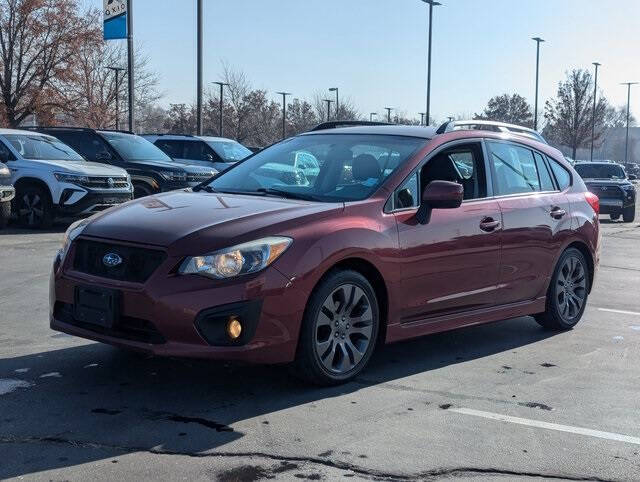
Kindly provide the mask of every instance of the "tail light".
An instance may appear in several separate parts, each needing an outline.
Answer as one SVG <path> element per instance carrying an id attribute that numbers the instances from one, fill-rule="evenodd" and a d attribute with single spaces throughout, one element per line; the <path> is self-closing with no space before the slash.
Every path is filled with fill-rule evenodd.
<path id="1" fill-rule="evenodd" d="M 599 200 L 598 196 L 591 192 L 587 191 L 586 193 L 585 191 L 585 196 L 586 200 L 590 206 L 591 206 L 595 213 L 595 214 L 599 214 Z"/>

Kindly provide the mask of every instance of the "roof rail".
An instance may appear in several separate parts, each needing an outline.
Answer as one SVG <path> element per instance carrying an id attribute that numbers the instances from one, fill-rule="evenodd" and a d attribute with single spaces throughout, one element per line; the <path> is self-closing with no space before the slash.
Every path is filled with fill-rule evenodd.
<path id="1" fill-rule="evenodd" d="M 466 126 L 475 130 L 489 130 L 497 132 L 505 132 L 525 136 L 546 144 L 549 144 L 540 133 L 533 129 L 519 125 L 496 121 L 472 119 L 470 120 L 455 120 L 446 122 L 438 127 L 435 134 L 441 134 L 457 130 Z"/>
<path id="2" fill-rule="evenodd" d="M 116 129 L 98 128 L 94 128 L 75 126 L 29 126 L 21 129 L 38 131 L 39 130 L 70 130 L 72 129 L 84 131 L 95 131 L 116 132 L 130 134 L 136 134 L 133 132 L 128 130 Z"/>
<path id="3" fill-rule="evenodd" d="M 195 137 L 195 135 L 191 134 L 176 133 L 168 132 L 160 133 L 154 132 L 151 132 L 147 133 L 142 133 L 138 135 L 145 136 L 176 136 L 191 137 Z"/>
<path id="4" fill-rule="evenodd" d="M 388 122 L 374 121 L 345 120 L 335 120 L 321 123 L 309 130 L 309 132 L 323 130 L 332 129 L 342 127 L 367 126 L 394 125 Z"/>

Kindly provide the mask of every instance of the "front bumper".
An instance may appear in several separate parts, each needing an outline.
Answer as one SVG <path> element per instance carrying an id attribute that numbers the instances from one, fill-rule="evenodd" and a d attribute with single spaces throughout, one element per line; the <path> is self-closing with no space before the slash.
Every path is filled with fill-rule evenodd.
<path id="1" fill-rule="evenodd" d="M 306 299 L 288 279 L 272 266 L 254 276 L 241 278 L 234 282 L 213 280 L 198 276 L 179 276 L 172 272 L 182 258 L 169 256 L 144 284 L 139 284 L 105 279 L 74 271 L 71 261 L 74 253 L 73 246 L 62 268 L 58 260 L 54 264 L 50 282 L 50 327 L 55 330 L 89 339 L 161 356 L 169 356 L 242 361 L 254 363 L 284 363 L 294 360 L 300 326 Z M 120 295 L 120 320 L 111 329 L 80 323 L 73 319 L 74 294 L 76 286 L 90 286 L 117 289 Z M 227 308 L 236 305 L 253 308 L 254 326 L 247 319 L 242 328 L 249 334 L 238 343 L 230 343 L 216 338 L 221 331 L 203 329 L 202 319 L 210 314 L 229 313 Z"/>
<path id="2" fill-rule="evenodd" d="M 600 210 L 600 214 L 621 214 L 623 210 L 633 206 L 635 206 L 635 196 L 630 198 L 601 198 L 599 201 Z"/>
<path id="3" fill-rule="evenodd" d="M 77 201 L 71 204 L 67 204 L 61 203 L 58 207 L 58 213 L 62 216 L 78 216 L 95 213 L 133 199 L 133 193 L 130 191 L 89 191 Z M 64 202 L 64 197 L 69 195 L 68 192 L 63 191 L 61 200 Z"/>

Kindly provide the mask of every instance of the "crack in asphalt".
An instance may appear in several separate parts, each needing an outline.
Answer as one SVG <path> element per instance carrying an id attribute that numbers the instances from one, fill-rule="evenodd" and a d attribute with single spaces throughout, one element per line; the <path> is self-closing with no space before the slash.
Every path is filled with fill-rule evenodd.
<path id="1" fill-rule="evenodd" d="M 411 480 L 420 479 L 431 480 L 444 477 L 453 477 L 468 474 L 488 474 L 527 477 L 534 477 L 559 480 L 607 482 L 614 482 L 616 479 L 606 479 L 594 476 L 577 476 L 538 472 L 521 471 L 495 468 L 463 467 L 438 468 L 411 474 L 401 474 L 370 469 L 346 462 L 306 456 L 286 456 L 256 451 L 246 452 L 199 452 L 177 451 L 131 446 L 125 446 L 68 439 L 60 437 L 24 437 L 2 436 L 0 440 L 0 444 L 29 444 L 46 443 L 72 446 L 78 448 L 106 449 L 124 452 L 142 452 L 154 455 L 183 456 L 197 458 L 245 458 L 249 457 L 262 458 L 275 461 L 308 463 L 336 469 L 349 471 L 360 475 L 387 480 Z"/>

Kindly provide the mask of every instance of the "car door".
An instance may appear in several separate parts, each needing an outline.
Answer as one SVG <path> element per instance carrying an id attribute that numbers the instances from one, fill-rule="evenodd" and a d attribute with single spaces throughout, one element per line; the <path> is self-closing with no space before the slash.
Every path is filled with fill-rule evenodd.
<path id="1" fill-rule="evenodd" d="M 198 140 L 187 140 L 183 141 L 185 148 L 183 157 L 179 159 L 180 161 L 188 164 L 209 167 L 214 167 L 215 163 L 219 158 L 205 142 Z"/>
<path id="2" fill-rule="evenodd" d="M 491 193 L 482 142 L 463 142 L 448 145 L 427 158 L 426 162 L 397 189 L 394 195 L 394 213 L 397 221 L 401 259 L 398 266 L 402 271 L 401 290 L 402 322 L 426 321 L 430 318 L 449 313 L 467 311 L 491 306 L 496 303 L 500 256 L 501 216 L 498 202 L 490 197 Z M 423 225 L 417 222 L 416 213 L 422 188 L 434 180 L 447 180 L 461 183 L 465 189 L 464 199 L 460 208 L 433 210 L 429 222 Z M 451 153 L 456 153 L 456 162 L 452 159 Z"/>
<path id="3" fill-rule="evenodd" d="M 546 156 L 518 142 L 487 141 L 493 182 L 493 189 L 502 212 L 502 245 L 499 298 L 502 304 L 531 300 L 544 296 L 559 250 L 571 233 L 571 218 L 568 198 L 554 182 Z"/>

